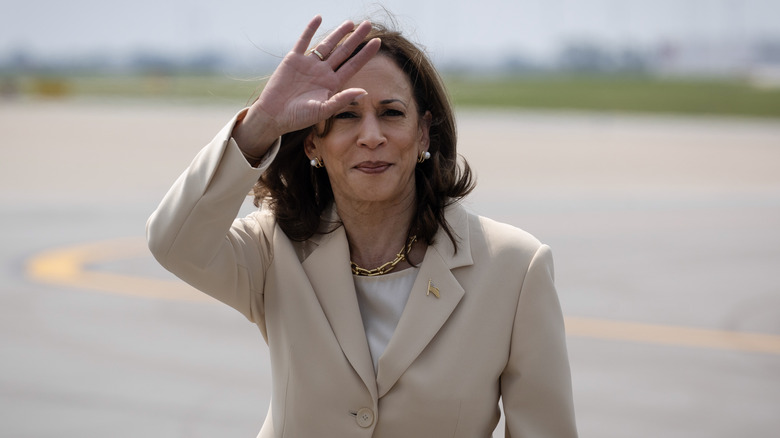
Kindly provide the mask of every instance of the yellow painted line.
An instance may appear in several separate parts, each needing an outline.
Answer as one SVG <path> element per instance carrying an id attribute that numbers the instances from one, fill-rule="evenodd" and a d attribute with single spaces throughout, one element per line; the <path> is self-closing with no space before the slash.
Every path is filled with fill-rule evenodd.
<path id="1" fill-rule="evenodd" d="M 198 301 L 217 301 L 176 279 L 169 280 L 134 276 L 92 269 L 89 265 L 141 258 L 151 257 L 143 238 L 125 238 L 84 244 L 45 251 L 30 259 L 27 265 L 27 273 L 30 278 L 43 283 L 155 299 Z M 780 355 L 780 335 L 703 329 L 679 326 L 660 325 L 577 317 L 565 317 L 566 333 L 571 336 L 688 347 L 717 349 L 776 354 Z"/>
<path id="2" fill-rule="evenodd" d="M 217 301 L 181 281 L 132 276 L 91 269 L 89 265 L 151 256 L 143 238 L 125 238 L 107 241 L 103 241 L 50 250 L 41 253 L 30 259 L 27 265 L 27 275 L 36 281 L 56 285 L 156 299 L 196 301 Z"/>
<path id="3" fill-rule="evenodd" d="M 693 328 L 689 327 L 649 324 L 630 322 L 576 317 L 565 317 L 567 335 L 613 340 L 691 347 L 733 350 L 774 354 L 780 354 L 780 336 L 767 334 Z"/>

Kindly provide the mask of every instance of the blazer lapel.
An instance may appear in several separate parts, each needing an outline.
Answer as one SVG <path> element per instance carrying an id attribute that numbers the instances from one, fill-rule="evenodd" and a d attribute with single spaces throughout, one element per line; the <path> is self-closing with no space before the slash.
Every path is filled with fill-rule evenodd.
<path id="1" fill-rule="evenodd" d="M 378 374 L 376 380 L 379 398 L 384 396 L 431 341 L 448 319 L 462 298 L 465 292 L 451 271 L 455 268 L 473 264 L 468 237 L 468 215 L 462 206 L 453 206 L 447 212 L 448 222 L 459 239 L 459 245 L 457 255 L 447 235 L 442 230 L 437 234 L 434 246 L 428 247 L 410 295 L 395 331 L 386 349 L 378 361 Z"/>
<path id="2" fill-rule="evenodd" d="M 348 262 L 350 258 L 347 239 L 343 226 L 329 233 L 318 235 L 311 240 L 318 245 L 302 263 L 304 269 L 343 352 L 354 369 L 367 386 L 372 397 L 377 398 L 375 374 L 362 321 L 352 277 Z"/>

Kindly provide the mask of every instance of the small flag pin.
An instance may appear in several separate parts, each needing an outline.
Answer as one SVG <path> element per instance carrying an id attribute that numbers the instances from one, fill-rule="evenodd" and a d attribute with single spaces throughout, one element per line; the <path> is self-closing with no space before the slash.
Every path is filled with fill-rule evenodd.
<path id="1" fill-rule="evenodd" d="M 429 279 L 428 288 L 426 295 L 426 296 L 432 293 L 436 298 L 440 298 L 440 293 L 439 289 L 435 287 L 432 283 L 432 280 Z"/>

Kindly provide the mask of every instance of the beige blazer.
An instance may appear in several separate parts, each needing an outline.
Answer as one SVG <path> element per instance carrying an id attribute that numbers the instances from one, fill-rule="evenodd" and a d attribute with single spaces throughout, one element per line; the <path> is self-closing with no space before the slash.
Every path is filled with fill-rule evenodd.
<path id="1" fill-rule="evenodd" d="M 278 151 L 278 142 L 258 168 L 251 168 L 230 136 L 234 119 L 196 157 L 188 169 L 180 176 L 146 224 L 150 250 L 162 265 L 193 286 L 235 308 L 259 327 L 269 347 L 272 367 L 272 404 L 259 437 L 376 437 L 387 438 L 490 437 L 499 419 L 499 397 L 506 415 L 506 437 L 576 437 L 576 432 L 563 320 L 553 281 L 553 264 L 549 248 L 524 231 L 477 216 L 456 205 L 448 209 L 445 216 L 459 239 L 457 252 L 442 231 L 428 248 L 396 331 L 379 361 L 375 374 L 364 331 L 349 264 L 348 242 L 343 227 L 301 243 L 292 242 L 277 226 L 272 215 L 262 210 L 235 221 L 245 195 Z M 438 297 L 429 292 L 429 282 L 440 291 Z"/>

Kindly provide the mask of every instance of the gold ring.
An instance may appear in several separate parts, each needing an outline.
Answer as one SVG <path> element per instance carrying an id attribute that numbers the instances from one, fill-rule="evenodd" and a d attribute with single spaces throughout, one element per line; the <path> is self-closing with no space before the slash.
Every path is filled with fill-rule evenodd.
<path id="1" fill-rule="evenodd" d="M 324 61 L 325 58 L 324 57 L 317 49 L 314 49 L 310 52 L 316 55 L 321 61 Z"/>

